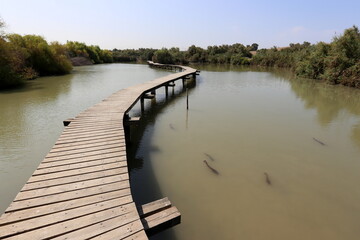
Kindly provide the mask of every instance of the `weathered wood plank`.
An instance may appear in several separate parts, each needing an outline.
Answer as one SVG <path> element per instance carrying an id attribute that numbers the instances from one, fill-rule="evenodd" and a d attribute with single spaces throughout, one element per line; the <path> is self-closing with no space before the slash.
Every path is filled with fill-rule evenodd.
<path id="1" fill-rule="evenodd" d="M 144 231 L 140 231 L 130 236 L 123 238 L 123 240 L 147 240 L 148 238 Z"/>
<path id="2" fill-rule="evenodd" d="M 121 227 L 119 227 L 115 228 L 111 231 L 106 232 L 92 239 L 97 240 L 106 240 L 123 239 L 132 235 L 144 229 L 140 220 L 136 220 L 138 221 L 131 222 Z"/>
<path id="3" fill-rule="evenodd" d="M 120 161 L 126 161 L 126 152 L 121 150 L 119 151 L 110 152 L 108 153 L 95 155 L 73 159 L 65 159 L 61 161 L 57 161 L 43 162 L 39 165 L 38 170 L 46 168 L 50 168 L 54 167 L 63 166 L 76 163 L 82 163 L 87 162 L 96 161 L 108 158 L 118 157 L 119 162 Z"/>
<path id="4" fill-rule="evenodd" d="M 181 221 L 181 215 L 177 208 L 173 206 L 169 208 L 154 214 L 150 215 L 149 216 L 142 219 L 141 220 L 146 231 L 148 235 L 152 235 L 168 228 L 176 225 L 180 223 Z"/>
<path id="5" fill-rule="evenodd" d="M 110 184 L 92 187 L 87 189 L 83 189 L 75 192 L 68 192 L 60 194 L 54 195 L 49 196 L 45 198 L 41 198 L 41 201 L 37 198 L 27 200 L 23 201 L 13 201 L 5 212 L 6 213 L 35 207 L 47 205 L 55 203 L 67 201 L 75 199 L 80 199 L 86 197 L 100 194 L 108 192 L 116 191 L 124 189 L 130 193 L 130 186 L 128 181 L 123 181 L 119 182 L 115 182 Z"/>
<path id="6" fill-rule="evenodd" d="M 71 126 L 65 127 L 63 132 L 65 133 L 72 132 L 77 132 L 77 133 L 93 131 L 98 130 L 108 129 L 111 128 L 122 128 L 122 124 L 120 123 L 116 123 L 118 124 L 114 124 L 98 125 L 99 124 L 95 125 L 81 127 L 84 125 Z"/>
<path id="7" fill-rule="evenodd" d="M 130 219 L 132 220 L 138 218 L 133 210 L 135 204 L 131 203 L 126 205 L 120 205 L 109 207 L 104 204 L 100 204 L 94 208 L 87 207 L 81 212 L 75 212 L 73 216 L 75 218 L 68 220 L 58 219 L 56 219 L 58 222 L 52 225 L 44 225 L 40 228 L 25 232 L 18 238 L 19 231 L 17 228 L 18 224 L 13 225 L 13 228 L 8 230 L 13 230 L 9 233 L 17 234 L 14 239 L 38 239 L 51 238 L 68 233 L 72 231 L 77 230 L 96 223 L 118 216 L 125 215 L 125 220 Z M 19 228 L 20 232 L 23 229 Z M 36 221 L 33 222 L 36 224 Z M 4 235 L 6 236 L 10 234 Z"/>
<path id="8" fill-rule="evenodd" d="M 128 203 L 132 202 L 132 198 L 130 192 L 124 189 L 122 190 L 114 191 L 86 197 L 79 199 L 75 199 L 63 202 L 56 203 L 48 205 L 40 206 L 33 208 L 24 209 L 19 211 L 12 212 L 3 214 L 0 219 L 0 227 L 5 225 L 12 224 L 16 222 L 24 221 L 33 218 L 33 219 L 47 215 L 51 215 L 58 212 L 67 212 L 65 211 L 98 203 L 103 203 L 110 200 L 118 199 L 119 202 L 123 202 Z"/>
<path id="9" fill-rule="evenodd" d="M 116 191 L 108 192 L 79 199 L 75 199 L 63 202 L 56 203 L 37 207 L 3 214 L 0 219 L 0 227 L 4 225 L 10 224 L 21 221 L 41 216 L 48 215 L 58 212 L 73 209 L 91 204 L 98 203 L 114 199 L 119 199 L 119 200 L 123 197 L 127 196 L 131 196 L 129 191 L 123 190 L 118 190 Z"/>
<path id="10" fill-rule="evenodd" d="M 125 137 L 124 136 L 116 135 L 115 136 L 111 136 L 103 138 L 92 140 L 76 142 L 74 142 L 59 144 L 54 145 L 54 146 L 51 151 L 53 152 L 57 151 L 61 151 L 61 149 L 68 148 L 73 148 L 77 147 L 79 148 L 84 147 L 88 147 L 89 145 L 96 144 L 107 143 L 113 141 L 120 140 L 124 141 L 125 139 Z"/>
<path id="11" fill-rule="evenodd" d="M 103 133 L 119 132 L 123 130 L 123 128 L 117 127 L 114 127 L 106 129 L 101 129 L 90 131 L 77 132 L 73 131 L 63 132 L 60 137 L 62 138 L 79 137 L 90 136 Z"/>
<path id="12" fill-rule="evenodd" d="M 124 151 L 125 153 L 126 149 L 125 146 L 115 146 L 107 147 L 109 146 L 105 147 L 100 150 L 96 150 L 85 152 L 70 155 L 66 155 L 49 157 L 46 156 L 43 162 L 47 162 L 62 161 L 69 159 L 73 159 L 85 157 L 89 157 L 91 156 L 104 154 L 114 152 Z"/>
<path id="13" fill-rule="evenodd" d="M 138 216 L 134 213 L 130 213 L 118 216 L 117 216 L 98 223 L 94 225 L 88 226 L 85 227 L 58 237 L 53 239 L 64 239 L 62 240 L 69 239 L 86 239 L 99 236 L 101 239 L 105 239 L 104 238 L 103 234 L 114 229 L 115 228 L 120 228 L 125 231 L 126 231 L 127 226 L 128 224 L 136 221 L 140 222 Z M 116 239 L 121 239 L 119 238 L 113 238 Z M 141 228 L 138 230 L 142 230 Z"/>
<path id="14" fill-rule="evenodd" d="M 60 179 L 54 179 L 50 180 L 33 182 L 29 182 L 25 185 L 21 191 L 26 191 L 44 188 L 55 186 L 64 185 L 71 183 L 73 183 L 91 180 L 93 179 L 97 179 L 110 176 L 118 176 L 123 180 L 128 180 L 129 178 L 126 168 L 116 168 L 114 169 L 106 170 L 88 173 L 80 175 L 74 176 L 65 177 Z"/>
<path id="15" fill-rule="evenodd" d="M 100 186 L 117 182 L 125 181 L 118 175 L 114 175 L 116 176 L 110 176 L 102 178 L 94 179 L 81 182 L 77 182 L 69 184 L 50 187 L 35 190 L 27 191 L 23 191 L 19 192 L 14 201 L 20 201 L 27 200 L 33 198 L 39 198 L 51 195 L 59 194 L 76 191 L 89 188 L 92 187 Z"/>
<path id="16" fill-rule="evenodd" d="M 76 145 L 66 146 L 57 147 L 52 149 L 49 153 L 54 153 L 72 151 L 79 151 L 79 150 L 92 148 L 114 144 L 118 143 L 124 145 L 126 140 L 117 138 L 113 138 L 111 139 L 107 139 L 106 141 L 102 141 L 93 143 L 89 143 L 77 146 Z"/>
<path id="17" fill-rule="evenodd" d="M 86 142 L 99 140 L 100 139 L 105 139 L 109 137 L 113 137 L 118 136 L 121 138 L 122 138 L 125 136 L 123 132 L 114 132 L 116 133 L 106 134 L 107 133 L 100 135 L 88 137 L 79 138 L 63 139 L 60 140 L 60 139 L 55 143 L 55 147 L 56 146 L 64 144 L 75 143 L 80 143 L 80 145 L 83 141 L 86 145 Z"/>
<path id="18" fill-rule="evenodd" d="M 127 165 L 126 161 L 119 161 L 119 157 L 114 157 L 110 158 L 105 158 L 100 160 L 85 162 L 76 162 L 69 164 L 55 167 L 38 169 L 33 173 L 33 176 L 51 173 L 60 172 L 90 167 L 102 165 L 119 162 L 121 164 L 120 167 L 126 167 Z"/>
<path id="19" fill-rule="evenodd" d="M 118 169 L 122 168 L 127 169 L 127 167 L 123 167 L 121 163 L 119 162 L 115 162 L 117 163 L 105 164 L 107 165 L 94 166 L 86 168 L 77 169 L 61 172 L 51 173 L 42 175 L 38 175 L 32 176 L 29 180 L 29 182 L 46 181 L 53 179 L 57 179 L 72 176 L 81 175 L 87 173 L 95 172 L 100 171 L 112 169 Z"/>
<path id="20" fill-rule="evenodd" d="M 158 212 L 171 207 L 171 203 L 167 197 L 160 199 L 137 207 L 139 212 L 140 218 L 144 218 L 150 215 Z"/>

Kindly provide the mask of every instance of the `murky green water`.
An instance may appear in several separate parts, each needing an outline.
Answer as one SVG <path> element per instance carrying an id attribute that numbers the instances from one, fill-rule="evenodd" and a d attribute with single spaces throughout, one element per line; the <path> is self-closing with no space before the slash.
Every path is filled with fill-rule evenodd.
<path id="1" fill-rule="evenodd" d="M 137 201 L 146 202 L 167 196 L 182 214 L 182 223 L 171 230 L 153 237 L 153 239 L 278 239 L 337 239 L 357 239 L 360 234 L 360 189 L 358 185 L 360 181 L 360 91 L 339 86 L 330 86 L 307 80 L 292 79 L 291 75 L 284 72 L 259 72 L 219 69 L 207 68 L 197 80 L 197 86 L 189 91 L 190 108 L 187 113 L 184 93 L 170 99 L 167 105 L 154 103 L 152 114 L 148 113 L 146 124 L 137 136 L 140 141 L 139 148 L 133 152 L 138 163 L 142 162 L 142 169 L 132 174 L 132 183 L 136 186 L 135 197 Z M 219 175 L 214 174 L 202 160 L 218 171 Z M 268 175 L 270 183 L 268 185 L 264 172 Z M 314 138 L 326 144 L 319 144 Z"/>
<path id="2" fill-rule="evenodd" d="M 256 71 L 240 68 L 228 69 L 221 67 L 214 68 L 206 66 L 194 85 L 188 86 L 190 109 L 186 112 L 186 94 L 179 83 L 165 99 L 164 89 L 157 90 L 156 100 L 146 100 L 146 111 L 139 126 L 132 129 L 133 142 L 128 153 L 134 197 L 138 203 L 145 203 L 167 196 L 182 214 L 182 223 L 172 229 L 152 237 L 152 239 L 280 239 L 357 239 L 360 234 L 360 189 L 358 185 L 360 179 L 360 90 L 320 84 L 313 81 L 293 79 L 291 75 L 282 71 L 276 72 Z M 63 129 L 62 120 L 72 117 L 119 89 L 153 79 L 170 73 L 155 70 L 143 65 L 112 64 L 76 68 L 72 75 L 37 79 L 23 90 L 0 92 L 1 119 L 0 138 L 0 209 L 2 213 L 52 146 Z M 220 174 L 215 174 L 205 165 L 204 160 Z M 139 115 L 139 109 L 137 105 L 130 114 Z M 264 173 L 268 174 L 271 185 L 267 183 Z M 322 145 L 313 138 L 326 144 Z"/>
<path id="3" fill-rule="evenodd" d="M 77 115 L 82 111 L 105 98 L 117 90 L 148 81 L 161 76 L 168 75 L 168 72 L 152 70 L 146 65 L 116 64 L 76 67 L 73 73 L 65 76 L 40 78 L 33 81 L 25 88 L 18 90 L 0 92 L 0 210 L 0 214 L 2 214 L 44 157 L 51 149 L 63 129 L 62 121 Z"/>

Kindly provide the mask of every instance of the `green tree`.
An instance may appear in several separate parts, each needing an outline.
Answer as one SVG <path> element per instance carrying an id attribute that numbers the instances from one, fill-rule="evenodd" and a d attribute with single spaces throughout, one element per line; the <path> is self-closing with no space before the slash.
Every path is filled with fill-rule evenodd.
<path id="1" fill-rule="evenodd" d="M 173 57 L 168 49 L 164 48 L 163 48 L 160 50 L 155 51 L 155 52 L 152 58 L 153 61 L 158 63 L 167 64 L 173 64 L 174 62 L 174 61 Z"/>

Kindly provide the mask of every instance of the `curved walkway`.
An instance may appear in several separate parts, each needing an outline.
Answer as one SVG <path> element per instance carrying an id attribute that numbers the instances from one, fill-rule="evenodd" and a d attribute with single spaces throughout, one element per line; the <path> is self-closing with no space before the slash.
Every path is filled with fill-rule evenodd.
<path id="1" fill-rule="evenodd" d="M 127 113 L 138 100 L 143 99 L 148 92 L 152 92 L 156 89 L 163 86 L 167 87 L 169 83 L 196 74 L 196 70 L 189 67 L 173 66 L 182 69 L 182 71 L 135 86 L 120 90 L 102 101 L 82 112 L 66 127 L 56 143 L 41 163 L 0 219 L 0 239 L 143 239 L 147 239 L 144 229 L 131 194 L 126 155 L 126 146 L 124 124 L 127 118 Z M 149 65 L 156 65 L 150 61 Z"/>

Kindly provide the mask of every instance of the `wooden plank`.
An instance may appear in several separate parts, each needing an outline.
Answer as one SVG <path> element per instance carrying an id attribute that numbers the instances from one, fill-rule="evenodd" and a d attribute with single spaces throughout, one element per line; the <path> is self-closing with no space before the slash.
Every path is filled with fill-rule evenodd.
<path id="1" fill-rule="evenodd" d="M 123 180 L 128 180 L 129 178 L 127 171 L 129 171 L 125 168 L 117 168 L 113 169 L 101 171 L 89 173 L 75 176 L 71 176 L 59 179 L 54 179 L 45 181 L 29 182 L 25 184 L 21 191 L 23 192 L 26 191 L 38 189 L 45 188 L 73 183 L 87 181 L 89 180 L 112 176 L 118 176 Z"/>
<path id="2" fill-rule="evenodd" d="M 138 212 L 140 216 L 140 218 L 144 218 L 152 214 L 159 212 L 163 210 L 171 207 L 171 203 L 167 197 L 161 199 L 136 207 L 138 208 Z"/>
<path id="3" fill-rule="evenodd" d="M 122 178 L 117 175 L 113 176 L 110 176 L 102 178 L 89 180 L 83 182 L 79 182 L 71 183 L 65 185 L 61 185 L 45 188 L 35 190 L 27 191 L 23 191 L 19 192 L 14 201 L 22 201 L 34 198 L 40 198 L 51 195 L 60 194 L 64 193 L 77 191 L 88 188 L 93 187 L 105 185 L 117 182 L 125 181 Z"/>
<path id="4" fill-rule="evenodd" d="M 76 218 L 66 221 L 61 220 L 63 219 L 56 219 L 58 223 L 51 225 L 45 225 L 41 228 L 35 229 L 31 231 L 25 232 L 21 235 L 20 239 L 43 239 L 45 235 L 47 238 L 51 238 L 83 228 L 103 221 L 112 218 L 123 215 L 125 220 L 132 221 L 137 218 L 136 214 L 137 213 L 133 212 L 134 204 L 130 202 L 130 204 L 108 208 L 104 204 L 96 208 L 97 211 L 93 211 L 96 209 L 86 209 L 82 212 L 83 216 L 78 216 L 79 212 L 78 212 L 73 215 Z M 15 234 L 19 234 L 19 232 L 11 231 Z M 18 225 L 14 225 L 15 228 Z"/>
<path id="5" fill-rule="evenodd" d="M 177 208 L 173 206 L 169 208 L 162 211 L 141 219 L 142 222 L 145 230 L 148 235 L 150 236 L 164 230 L 168 228 L 176 225 L 180 223 L 181 221 L 181 215 Z"/>
<path id="6" fill-rule="evenodd" d="M 57 157 L 49 157 L 51 158 L 45 157 L 45 160 L 44 158 L 43 163 L 53 162 L 57 161 L 61 161 L 73 159 L 77 159 L 94 156 L 98 155 L 105 154 L 113 152 L 119 152 L 123 151 L 125 154 L 126 150 L 125 146 L 121 147 L 115 147 L 105 148 L 101 150 L 93 151 L 86 152 L 77 154 L 61 156 Z"/>
<path id="7" fill-rule="evenodd" d="M 104 211 L 118 207 L 121 207 L 121 205 L 125 205 L 126 210 L 128 210 L 126 204 L 131 204 L 132 199 L 131 196 L 125 196 L 127 197 L 117 199 L 113 199 L 98 203 L 87 205 L 73 209 L 69 209 L 65 211 L 56 212 L 50 215 L 46 215 L 30 219 L 26 221 L 21 221 L 16 224 L 12 225 L 6 225 L 2 226 L 4 232 L 6 232 L 4 236 L 18 234 L 23 232 L 28 231 L 41 227 L 47 226 L 58 223 L 60 221 L 66 221 L 74 218 L 78 218 L 86 215 L 93 214 L 97 212 Z"/>
<path id="8" fill-rule="evenodd" d="M 94 240 L 106 240 L 123 239 L 132 235 L 144 229 L 140 220 L 136 220 L 138 221 L 131 222 L 121 227 L 116 228 L 111 231 L 106 232 L 96 237 L 92 238 Z"/>
<path id="9" fill-rule="evenodd" d="M 94 166 L 86 168 L 77 169 L 61 172 L 51 173 L 42 175 L 38 175 L 32 176 L 29 180 L 29 182 L 46 181 L 53 179 L 57 179 L 66 177 L 70 176 L 81 175 L 87 173 L 100 171 L 112 169 L 118 169 L 123 168 L 127 169 L 127 167 L 123 167 L 121 163 L 119 162 L 115 162 L 117 163 L 113 163 L 99 166 Z"/>
<path id="10" fill-rule="evenodd" d="M 124 125 L 129 126 L 129 125 L 133 125 L 137 124 L 140 120 L 140 117 L 132 117 L 128 119 L 126 119 L 126 122 L 125 120 Z"/>
<path id="11" fill-rule="evenodd" d="M 62 202 L 71 200 L 76 199 L 81 199 L 85 197 L 92 196 L 108 192 L 116 191 L 121 190 L 128 191 L 130 194 L 130 186 L 128 181 L 120 181 L 122 182 L 117 182 L 105 185 L 97 186 L 86 189 L 79 190 L 74 195 L 74 192 L 68 192 L 60 194 L 54 195 L 49 196 L 41 199 L 41 201 L 37 198 L 27 200 L 23 201 L 16 201 L 12 202 L 6 211 L 6 213 L 26 209 Z"/>
<path id="12" fill-rule="evenodd" d="M 115 136 L 102 138 L 98 139 L 93 139 L 86 141 L 72 142 L 68 143 L 58 144 L 54 145 L 51 151 L 55 150 L 59 150 L 63 148 L 67 148 L 74 147 L 78 146 L 80 148 L 84 145 L 96 144 L 105 143 L 109 141 L 116 140 L 124 140 L 125 138 L 124 136 L 116 135 Z"/>
<path id="13" fill-rule="evenodd" d="M 119 162 L 120 161 L 126 161 L 126 153 L 127 152 L 119 150 L 121 151 L 116 151 L 103 154 L 93 155 L 93 156 L 77 158 L 73 159 L 65 159 L 61 161 L 45 162 L 43 162 L 39 165 L 38 170 L 46 168 L 58 167 L 59 166 L 65 166 L 70 164 L 87 162 L 96 161 L 108 158 L 118 157 Z"/>
<path id="14" fill-rule="evenodd" d="M 49 215 L 59 212 L 63 212 L 69 210 L 93 204 L 100 203 L 115 199 L 119 199 L 117 200 L 122 203 L 126 196 L 127 201 L 124 203 L 130 203 L 132 200 L 131 195 L 129 191 L 121 190 L 117 191 L 109 192 L 87 197 L 80 199 L 75 199 L 64 202 L 57 203 L 38 207 L 34 208 L 26 209 L 19 211 L 7 213 L 3 214 L 0 219 L 0 226 L 7 225 L 26 220 L 42 216 Z"/>
<path id="15" fill-rule="evenodd" d="M 140 231 L 130 236 L 123 238 L 123 240 L 147 240 L 148 238 L 144 231 Z"/>
<path id="16" fill-rule="evenodd" d="M 151 99 L 155 98 L 155 95 L 153 94 L 144 94 L 143 98 L 147 99 Z"/>
<path id="17" fill-rule="evenodd" d="M 129 223 L 136 222 L 134 221 L 140 222 L 136 213 L 129 213 L 122 215 L 118 216 L 106 220 L 77 230 L 60 236 L 53 239 L 61 240 L 60 239 L 64 240 L 69 239 L 87 239 L 99 236 L 101 239 L 105 239 L 104 238 L 103 234 L 108 232 L 114 229 L 115 228 L 120 228 L 126 232 L 127 230 L 126 229 Z M 141 226 L 137 229 L 139 230 L 143 230 L 142 226 Z M 113 239 L 120 239 L 120 236 L 118 236 Z"/>
<path id="18" fill-rule="evenodd" d="M 95 130 L 89 131 L 81 131 L 77 132 L 73 130 L 71 131 L 63 131 L 63 134 L 62 132 L 61 137 L 65 138 L 66 137 L 89 136 L 94 135 L 99 133 L 112 132 L 118 132 L 123 130 L 123 128 L 121 127 L 110 127 L 112 128 L 102 129 Z"/>
<path id="19" fill-rule="evenodd" d="M 103 120 L 91 118 L 80 118 L 76 117 L 71 123 L 68 127 L 70 127 L 78 125 L 82 125 L 84 126 L 89 125 L 106 124 L 115 124 L 122 123 L 122 120 Z"/>
<path id="20" fill-rule="evenodd" d="M 60 141 L 69 140 L 89 139 L 93 139 L 98 137 L 103 136 L 114 134 L 119 134 L 125 132 L 122 130 L 107 130 L 105 131 L 93 133 L 92 134 L 90 133 L 75 135 L 74 134 L 70 135 L 61 135 L 59 138 Z"/>
<path id="21" fill-rule="evenodd" d="M 118 136 L 122 139 L 126 135 L 122 132 L 116 132 L 114 133 L 107 133 L 100 135 L 88 137 L 79 138 L 63 139 L 60 140 L 60 138 L 55 144 L 55 146 L 65 144 L 73 143 L 77 143 L 81 144 L 82 142 L 85 143 L 91 141 L 95 141 L 101 139 L 105 139 L 109 137 Z"/>
<path id="22" fill-rule="evenodd" d="M 120 130 L 123 129 L 122 125 L 118 124 L 120 125 L 114 125 L 96 126 L 87 126 L 82 128 L 80 127 L 68 127 L 64 128 L 63 132 L 64 134 L 71 133 L 79 133 L 90 132 L 102 130 L 112 129 L 116 129 Z"/>
<path id="23" fill-rule="evenodd" d="M 88 142 L 85 144 L 80 144 L 78 145 L 74 144 L 66 146 L 65 145 L 61 146 L 58 146 L 52 149 L 49 153 L 54 153 L 61 152 L 72 151 L 76 150 L 93 148 L 106 145 L 118 143 L 123 145 L 125 144 L 125 140 L 124 139 L 120 139 L 116 137 L 117 138 L 111 138 L 93 143 L 89 142 Z"/>
<path id="24" fill-rule="evenodd" d="M 33 176 L 51 173 L 60 172 L 90 167 L 102 165 L 119 162 L 120 163 L 120 167 L 126 167 L 127 165 L 126 161 L 119 161 L 119 157 L 113 157 L 111 158 L 104 158 L 99 160 L 84 162 L 76 162 L 69 164 L 54 167 L 48 168 L 37 169 L 33 174 Z"/>
<path id="25" fill-rule="evenodd" d="M 67 126 L 64 130 L 66 129 L 68 131 L 72 130 L 73 131 L 81 131 L 93 129 L 94 130 L 98 129 L 113 128 L 121 128 L 123 127 L 123 123 L 121 122 L 116 124 L 111 123 L 107 124 L 103 123 L 92 124 L 82 123 L 73 123 L 73 125 L 71 125 Z"/>

